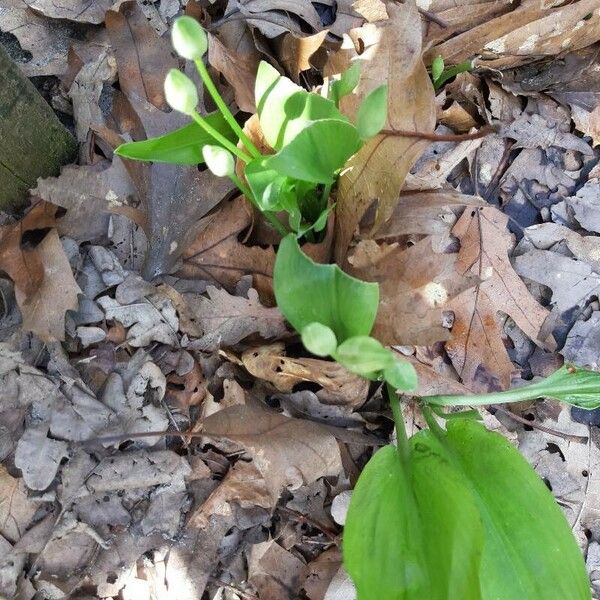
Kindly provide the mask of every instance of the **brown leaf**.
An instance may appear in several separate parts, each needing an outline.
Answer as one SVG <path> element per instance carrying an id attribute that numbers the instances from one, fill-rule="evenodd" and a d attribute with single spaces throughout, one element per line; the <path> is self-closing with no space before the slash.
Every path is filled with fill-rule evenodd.
<path id="1" fill-rule="evenodd" d="M 259 63 L 262 55 L 257 49 L 250 31 L 242 21 L 234 21 L 221 27 L 219 31 L 219 37 L 209 33 L 209 43 L 208 60 L 211 66 L 222 75 L 232 87 L 234 91 L 236 103 L 241 110 L 250 113 L 254 113 L 256 109 L 254 95 L 254 84 Z"/>
<path id="2" fill-rule="evenodd" d="M 350 372 L 335 362 L 309 358 L 291 358 L 282 354 L 283 346 L 278 344 L 248 350 L 242 354 L 242 361 L 245 367 L 254 377 L 270 382 L 279 392 L 291 392 L 297 384 L 309 382 L 318 384 L 324 389 L 317 391 L 317 395 L 324 403 L 359 406 L 364 402 L 368 391 L 368 381 Z"/>
<path id="3" fill-rule="evenodd" d="M 224 203 L 219 210 L 206 217 L 199 223 L 192 240 L 183 251 L 183 264 L 177 274 L 183 277 L 199 279 L 216 282 L 229 291 L 233 292 L 237 283 L 243 275 L 253 275 L 253 286 L 262 297 L 272 298 L 272 274 L 275 256 L 273 248 L 263 249 L 257 246 L 253 247 L 244 246 L 238 239 L 241 233 L 251 225 L 252 218 L 241 197 L 233 201 Z"/>
<path id="4" fill-rule="evenodd" d="M 434 91 L 421 57 L 421 41 L 420 18 L 414 3 L 401 5 L 391 4 L 386 6 L 391 18 L 375 26 L 371 24 L 353 32 L 355 44 L 362 43 L 366 47 L 357 59 L 362 63 L 362 76 L 357 93 L 346 97 L 342 105 L 351 115 L 355 112 L 360 101 L 383 81 L 388 81 L 388 129 L 432 131 L 435 123 Z M 343 262 L 353 234 L 363 215 L 374 200 L 378 201 L 374 229 L 378 229 L 390 216 L 396 203 L 407 173 L 427 144 L 424 140 L 380 134 L 367 142 L 359 152 L 349 160 L 339 180 L 336 211 L 336 243 L 335 254 L 337 262 Z"/>
<path id="5" fill-rule="evenodd" d="M 429 237 L 406 249 L 396 244 L 381 245 L 369 240 L 360 242 L 351 258 L 351 273 L 359 278 L 378 282 L 380 286 L 380 303 L 372 334 L 383 343 L 389 345 L 427 345 L 450 338 L 449 330 L 443 326 L 443 313 L 450 299 L 472 284 L 469 277 L 456 271 L 455 266 L 457 255 L 436 253 L 433 247 L 434 238 Z"/>
<path id="6" fill-rule="evenodd" d="M 19 289 L 15 289 L 15 295 L 23 317 L 22 330 L 34 332 L 42 341 L 63 341 L 65 337 L 65 326 L 64 319 L 66 311 L 78 309 L 78 294 L 82 293 L 73 276 L 70 265 L 59 238 L 56 230 L 51 230 L 37 247 L 37 254 L 43 266 L 43 280 L 33 294 L 25 295 Z"/>
<path id="7" fill-rule="evenodd" d="M 289 418 L 255 405 L 242 405 L 224 409 L 204 419 L 204 432 L 206 436 L 216 438 L 224 437 L 242 445 L 253 458 L 254 464 L 265 480 L 272 498 L 277 499 L 283 489 L 289 485 L 295 487 L 311 483 L 321 477 L 339 475 L 342 468 L 339 448 L 336 440 L 326 427 L 314 422 Z"/>
<path id="8" fill-rule="evenodd" d="M 29 499 L 22 479 L 15 478 L 11 476 L 3 465 L 0 465 L 0 534 L 10 542 L 15 543 L 22 537 L 37 509 L 36 503 Z"/>
<path id="9" fill-rule="evenodd" d="M 319 49 L 322 45 L 328 33 L 328 30 L 324 30 L 313 35 L 301 37 L 291 33 L 287 33 L 275 39 L 274 43 L 279 61 L 291 78 L 297 81 L 300 73 L 311 68 L 311 58 Z"/>
<path id="10" fill-rule="evenodd" d="M 50 228 L 55 226 L 56 222 L 55 216 L 57 208 L 48 203 L 40 202 L 33 207 L 24 217 L 21 221 L 0 227 L 0 269 L 6 273 L 12 280 L 23 299 L 28 299 L 33 295 L 42 283 L 44 276 L 44 268 L 39 248 L 34 244 L 36 236 L 43 235 Z M 27 243 L 27 238 L 33 238 L 31 243 Z"/>
<path id="11" fill-rule="evenodd" d="M 541 348 L 554 349 L 554 340 L 543 333 L 543 325 L 550 312 L 535 301 L 520 278 L 511 267 L 508 257 L 512 239 L 506 228 L 508 217 L 493 207 L 466 209 L 452 231 L 461 243 L 456 268 L 460 274 L 477 276 L 481 282 L 464 292 L 450 302 L 449 309 L 454 311 L 455 317 L 452 333 L 453 339 L 446 344 L 446 350 L 463 383 L 472 391 L 487 391 L 509 388 L 514 368 L 504 345 L 502 328 L 497 313 L 500 312 L 511 317 L 522 331 Z"/>
<path id="12" fill-rule="evenodd" d="M 105 23 L 117 62 L 121 89 L 128 96 L 134 95 L 146 99 L 158 108 L 167 108 L 163 87 L 165 76 L 170 69 L 179 67 L 177 61 L 172 55 L 169 40 L 159 37 L 148 21 L 136 1 L 127 1 L 120 5 L 119 11 L 107 11 Z"/>
<path id="13" fill-rule="evenodd" d="M 279 309 L 266 307 L 261 304 L 256 290 L 250 289 L 246 298 L 229 294 L 226 290 L 210 286 L 206 289 L 209 298 L 195 294 L 189 294 L 185 296 L 187 303 L 203 333 L 201 339 L 193 341 L 190 345 L 191 348 L 204 351 L 213 351 L 222 346 L 226 347 L 235 345 L 249 336 L 259 334 L 264 340 L 283 337 L 287 331 L 284 319 Z"/>

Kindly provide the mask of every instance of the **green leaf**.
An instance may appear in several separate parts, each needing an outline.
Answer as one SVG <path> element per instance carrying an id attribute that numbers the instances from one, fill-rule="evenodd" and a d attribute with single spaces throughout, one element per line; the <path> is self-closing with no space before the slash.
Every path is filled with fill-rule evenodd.
<path id="1" fill-rule="evenodd" d="M 555 399 L 585 409 L 593 409 L 600 408 L 600 372 L 577 368 L 571 365 L 565 365 L 548 377 L 538 383 L 532 384 L 524 388 L 537 397 L 543 397 Z"/>
<path id="2" fill-rule="evenodd" d="M 394 447 L 388 446 L 378 451 L 363 470 L 353 493 L 346 520 L 343 543 L 344 563 L 356 586 L 359 600 L 477 600 L 481 598 L 479 583 L 479 566 L 483 543 L 482 525 L 473 498 L 458 473 L 445 459 L 437 441 L 431 434 L 421 437 L 421 442 L 405 464 Z"/>
<path id="3" fill-rule="evenodd" d="M 292 187 L 293 183 L 289 178 L 264 165 L 265 157 L 260 157 L 253 160 L 246 165 L 244 172 L 245 177 L 259 207 L 263 211 L 278 211 L 283 210 L 283 205 L 284 195 L 293 195 Z"/>
<path id="4" fill-rule="evenodd" d="M 115 151 L 118 156 L 135 160 L 159 162 L 174 164 L 194 165 L 203 163 L 202 149 L 205 144 L 218 145 L 214 138 L 207 133 L 197 123 L 193 122 L 180 128 L 161 136 L 142 141 L 126 143 L 119 146 Z M 206 121 L 231 141 L 237 141 L 235 134 L 219 112 L 215 112 L 205 117 Z"/>
<path id="5" fill-rule="evenodd" d="M 309 324 L 302 329 L 301 336 L 302 342 L 306 349 L 315 355 L 323 357 L 331 355 L 336 351 L 337 345 L 337 340 L 334 332 L 329 327 L 317 322 Z"/>
<path id="6" fill-rule="evenodd" d="M 355 336 L 347 339 L 339 345 L 333 358 L 349 370 L 362 376 L 370 378 L 373 373 L 377 373 L 393 365 L 395 361 L 395 359 L 391 351 L 383 346 L 378 340 L 369 336 Z"/>
<path id="7" fill-rule="evenodd" d="M 406 391 L 411 391 L 416 389 L 418 382 L 417 374 L 412 364 L 405 360 L 401 360 L 395 357 L 393 364 L 392 364 L 385 368 L 383 374 L 385 381 L 391 385 L 395 390 Z"/>
<path id="8" fill-rule="evenodd" d="M 294 235 L 290 234 L 283 239 L 278 250 L 274 270 L 274 290 L 277 304 L 283 314 L 295 329 L 300 332 L 310 323 L 317 322 L 327 326 L 333 330 L 339 343 L 353 336 L 368 335 L 372 329 L 377 311 L 379 298 L 378 284 L 361 281 L 346 274 L 336 265 L 324 265 L 315 263 L 301 251 Z"/>
<path id="9" fill-rule="evenodd" d="M 333 82 L 330 87 L 330 97 L 337 107 L 339 106 L 339 102 L 343 97 L 352 93 L 360 81 L 361 64 L 358 62 L 354 62 L 347 70 L 342 73 L 339 79 Z"/>
<path id="10" fill-rule="evenodd" d="M 433 59 L 431 67 L 431 76 L 434 83 L 436 83 L 443 73 L 445 64 L 442 56 L 438 55 Z"/>
<path id="11" fill-rule="evenodd" d="M 457 419 L 447 423 L 447 432 L 441 440 L 448 450 L 448 458 L 454 462 L 468 480 L 480 512 L 485 532 L 485 539 L 481 567 L 481 588 L 483 599 L 522 600 L 587 600 L 591 598 L 588 579 L 583 558 L 564 515 L 547 487 L 519 452 L 503 436 L 485 429 L 481 424 L 469 419 Z M 415 449 L 420 440 L 419 434 L 410 440 Z"/>
<path id="12" fill-rule="evenodd" d="M 277 150 L 281 149 L 293 139 L 312 121 L 324 119 L 333 119 L 348 121 L 347 117 L 340 112 L 332 101 L 317 94 L 308 92 L 285 77 L 281 76 L 278 71 L 269 64 L 263 61 L 259 65 L 255 87 L 255 99 L 262 131 L 268 143 Z"/>
<path id="13" fill-rule="evenodd" d="M 383 84 L 370 92 L 364 99 L 357 112 L 357 117 L 356 126 L 361 139 L 366 140 L 378 134 L 385 125 L 387 119 L 388 89 L 387 84 Z"/>
<path id="14" fill-rule="evenodd" d="M 325 119 L 310 123 L 292 140 L 275 155 L 267 157 L 264 161 L 265 166 L 276 171 L 282 175 L 309 182 L 327 184 L 333 184 L 336 173 L 352 155 L 356 153 L 361 147 L 361 140 L 355 127 L 347 122 L 334 119 Z"/>

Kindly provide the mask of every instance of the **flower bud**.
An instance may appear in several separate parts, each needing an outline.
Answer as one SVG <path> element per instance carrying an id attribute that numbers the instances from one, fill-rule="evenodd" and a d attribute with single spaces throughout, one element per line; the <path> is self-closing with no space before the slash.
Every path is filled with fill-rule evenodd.
<path id="1" fill-rule="evenodd" d="M 194 114 L 198 101 L 198 95 L 196 87 L 192 80 L 183 73 L 175 69 L 171 69 L 167 75 L 164 85 L 164 89 L 167 102 L 173 109 L 188 115 Z"/>
<path id="2" fill-rule="evenodd" d="M 230 177 L 235 175 L 235 164 L 233 156 L 228 150 L 220 146 L 210 145 L 205 145 L 202 150 L 203 156 L 207 166 L 212 173 L 220 177 Z"/>
<path id="3" fill-rule="evenodd" d="M 182 16 L 175 20 L 172 29 L 172 44 L 177 53 L 182 57 L 189 60 L 197 60 L 202 59 L 208 48 L 208 41 L 206 32 L 200 24 L 193 18 L 189 16 Z"/>

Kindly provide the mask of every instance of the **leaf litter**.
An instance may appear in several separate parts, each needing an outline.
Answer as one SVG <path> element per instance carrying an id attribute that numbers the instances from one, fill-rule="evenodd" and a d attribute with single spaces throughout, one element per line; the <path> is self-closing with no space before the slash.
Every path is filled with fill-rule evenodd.
<path id="1" fill-rule="evenodd" d="M 179 2 L 9 2 L 0 9 L 0 43 L 36 83 L 79 140 L 78 164 L 65 166 L 58 177 L 39 180 L 24 214 L 3 215 L 0 227 L 0 386 L 0 596 L 11 598 L 67 598 L 86 591 L 100 598 L 259 598 L 351 599 L 356 594 L 341 564 L 340 536 L 349 494 L 368 455 L 389 436 L 382 392 L 331 362 L 307 356 L 273 304 L 273 242 L 228 184 L 197 168 L 129 162 L 112 154 L 120 141 L 141 140 L 172 130 L 185 122 L 166 108 L 162 83 L 168 69 L 179 66 L 166 37 L 171 22 L 183 9 Z M 349 271 L 381 285 L 381 299 L 374 334 L 416 365 L 422 395 L 497 390 L 551 373 L 564 362 L 599 369 L 600 319 L 599 70 L 600 12 L 594 0 L 560 3 L 431 0 L 418 3 L 245 1 L 210 4 L 188 2 L 185 8 L 211 31 L 208 60 L 225 98 L 241 111 L 254 112 L 254 73 L 262 58 L 308 88 L 358 62 L 363 73 L 357 96 L 342 100 L 351 115 L 359 99 L 384 81 L 390 88 L 386 129 L 350 160 L 337 188 L 335 222 L 325 244 L 310 250 L 320 262 L 335 258 Z M 483 411 L 484 421 L 516 443 L 553 492 L 585 552 L 593 588 L 600 595 L 599 415 L 542 402 Z M 434 92 L 426 68 L 438 54 L 450 65 L 471 59 L 475 68 Z M 467 134 L 486 125 L 492 133 L 477 139 L 449 141 L 430 135 Z M 410 431 L 418 429 L 408 402 L 405 418 Z M 214 109 L 209 98 L 200 99 L 203 112 Z M 182 437 L 157 436 L 157 432 L 182 431 Z"/>

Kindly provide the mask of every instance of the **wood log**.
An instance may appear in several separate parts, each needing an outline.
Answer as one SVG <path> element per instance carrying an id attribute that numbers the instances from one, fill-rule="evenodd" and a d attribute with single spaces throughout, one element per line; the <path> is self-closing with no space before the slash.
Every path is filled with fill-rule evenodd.
<path id="1" fill-rule="evenodd" d="M 37 178 L 58 175 L 60 166 L 74 159 L 77 147 L 75 139 L 61 123 L 51 108 L 30 81 L 22 73 L 0 45 L 0 210 L 14 208 L 25 203 L 30 188 L 35 187 Z"/>

